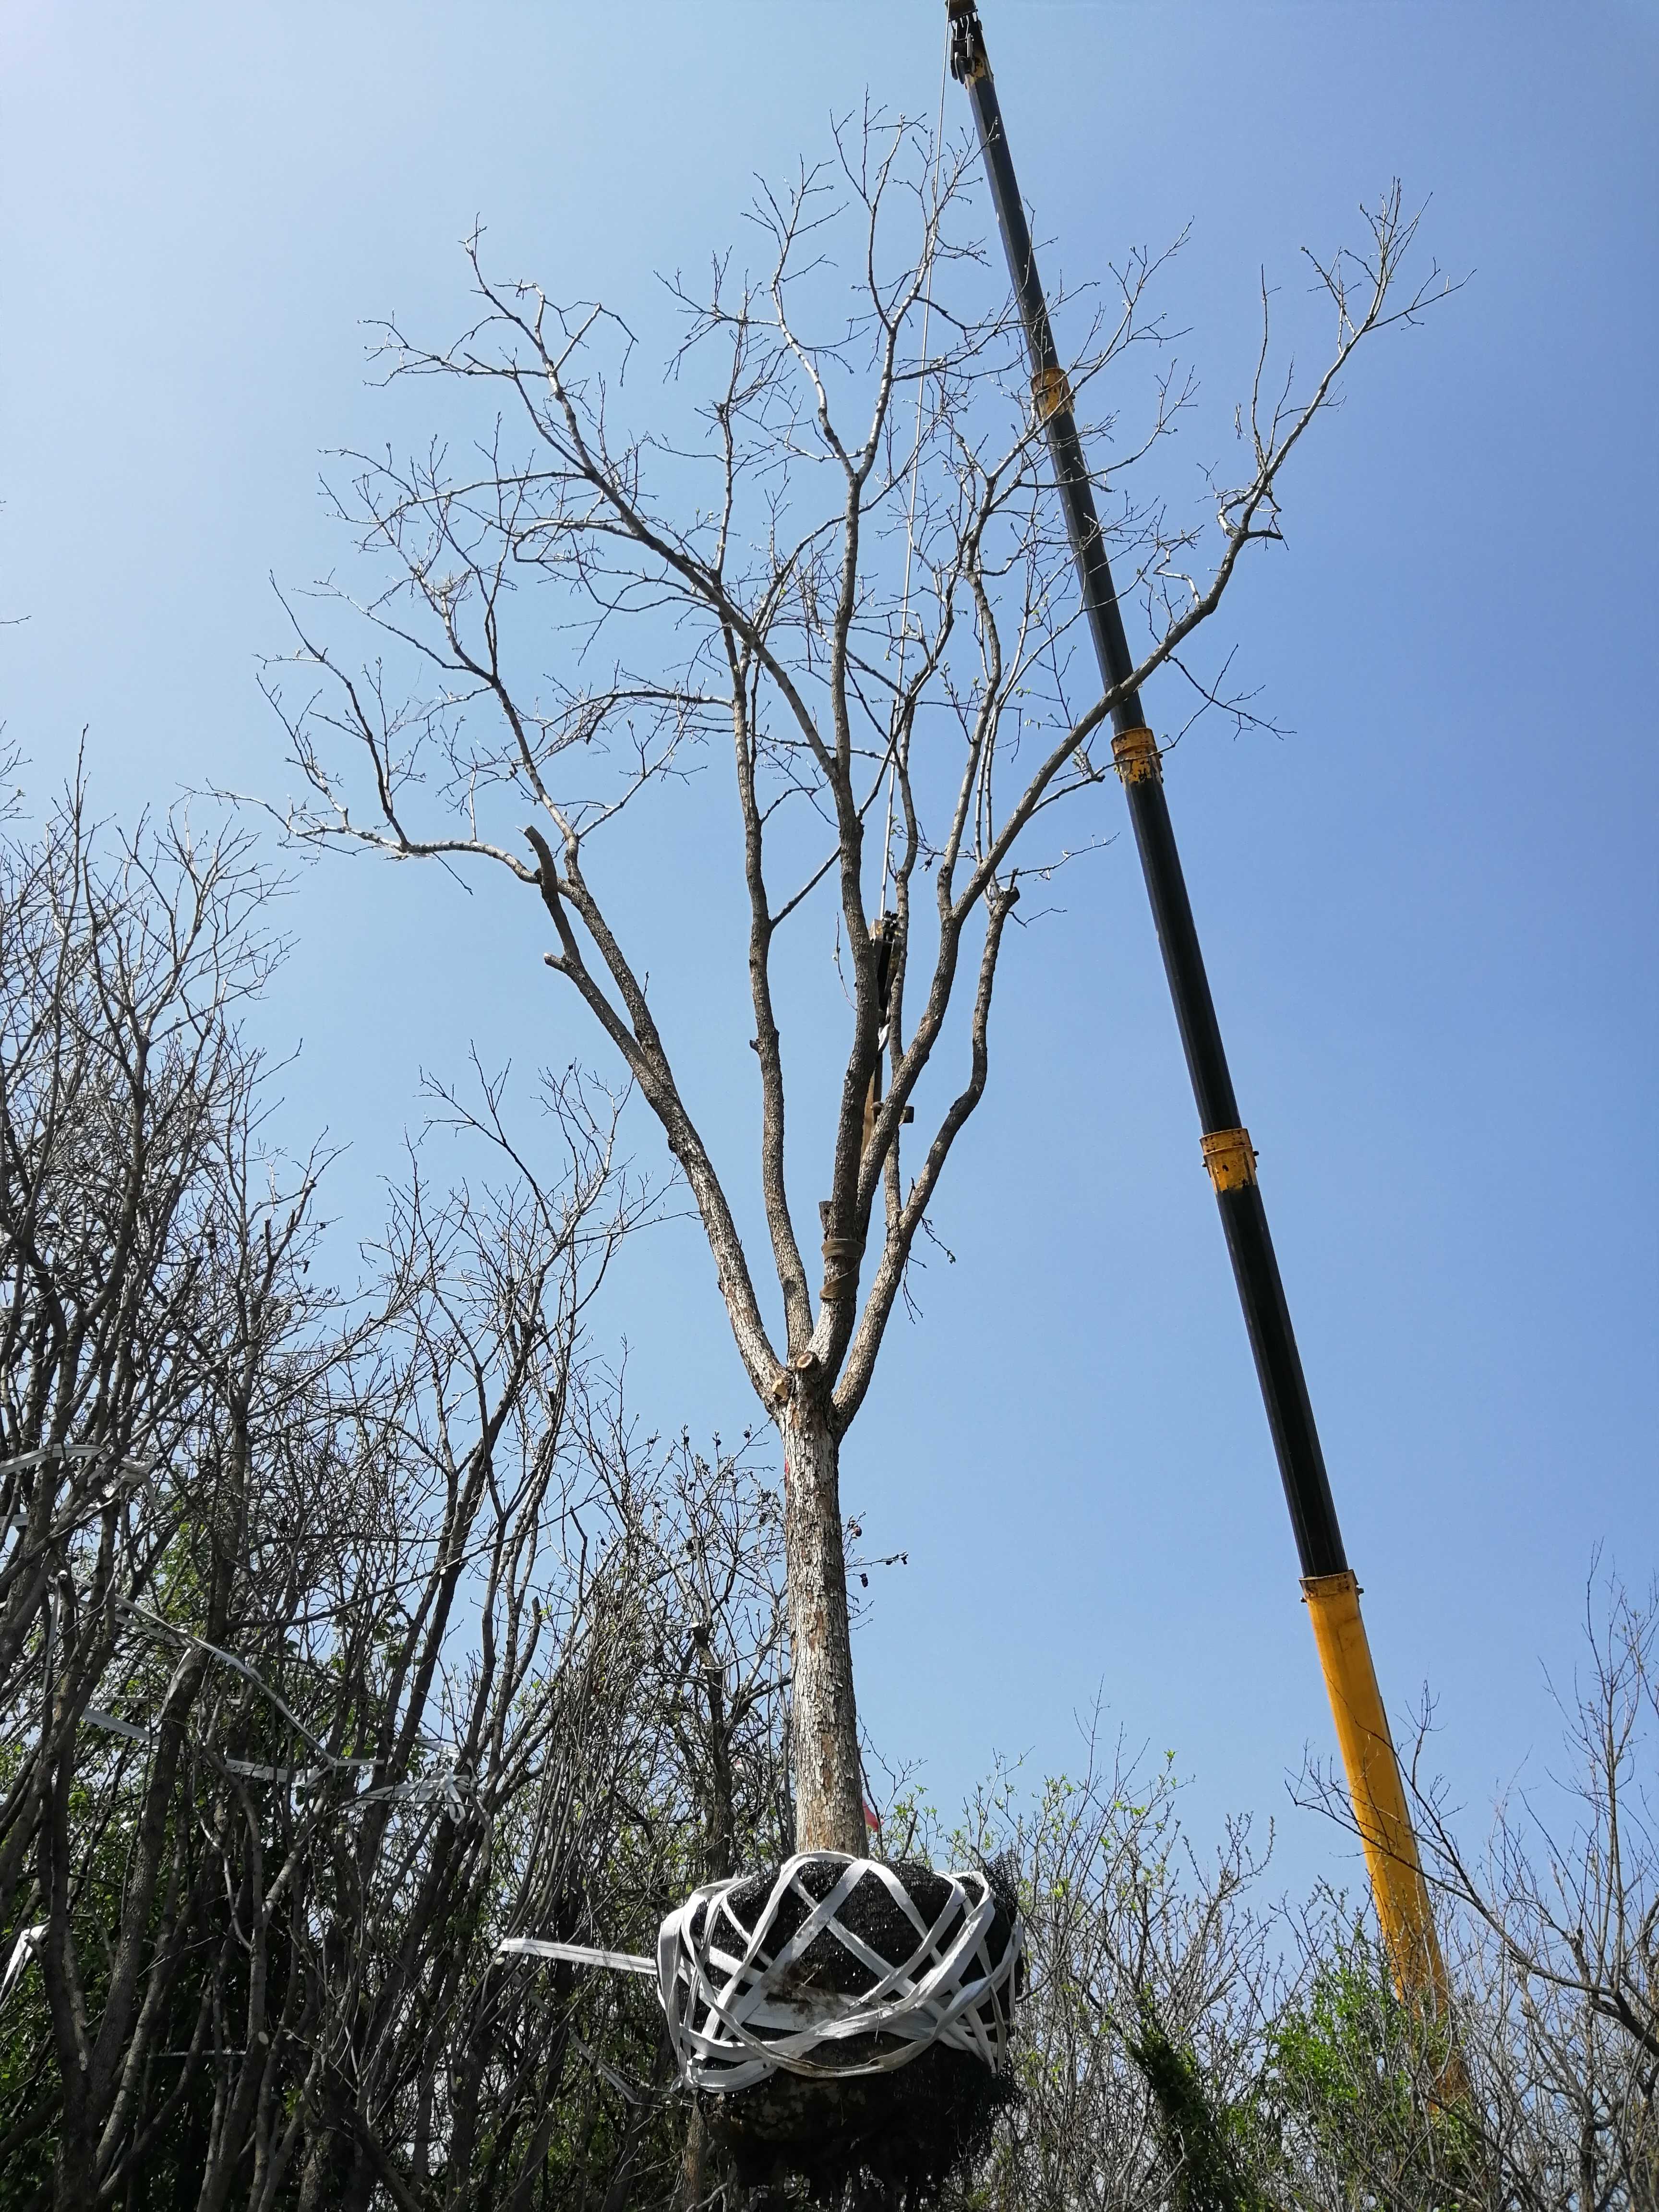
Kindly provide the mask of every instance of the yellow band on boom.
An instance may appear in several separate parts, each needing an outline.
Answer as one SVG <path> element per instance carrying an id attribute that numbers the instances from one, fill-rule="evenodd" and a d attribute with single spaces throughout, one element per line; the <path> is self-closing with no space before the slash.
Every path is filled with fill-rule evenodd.
<path id="1" fill-rule="evenodd" d="M 1204 1133 L 1200 1139 L 1204 1164 L 1218 1194 L 1257 1183 L 1256 1155 L 1246 1128 L 1236 1128 Z"/>
<path id="2" fill-rule="evenodd" d="M 1161 777 L 1161 761 L 1157 741 L 1150 729 L 1140 727 L 1119 732 L 1111 738 L 1114 763 L 1125 786 Z"/>
<path id="3" fill-rule="evenodd" d="M 1073 404 L 1073 394 L 1065 372 L 1057 366 L 1038 370 L 1031 379 L 1034 409 L 1039 422 L 1045 422 L 1063 408 L 1070 409 Z"/>

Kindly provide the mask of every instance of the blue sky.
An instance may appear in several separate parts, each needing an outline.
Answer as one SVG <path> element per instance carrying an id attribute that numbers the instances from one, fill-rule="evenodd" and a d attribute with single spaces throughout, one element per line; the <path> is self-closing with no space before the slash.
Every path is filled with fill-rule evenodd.
<path id="1" fill-rule="evenodd" d="M 1437 1753 L 1471 1811 L 1552 1739 L 1543 1668 L 1570 1673 L 1584 1580 L 1597 1546 L 1638 1582 L 1655 1568 L 1654 686 L 1652 383 L 1659 14 L 1651 5 L 988 3 L 987 35 L 1051 280 L 1194 228 L 1168 294 L 1217 417 L 1248 373 L 1258 269 L 1295 282 L 1297 249 L 1354 235 L 1357 204 L 1399 173 L 1441 262 L 1473 281 L 1422 332 L 1378 349 L 1289 484 L 1287 546 L 1259 566 L 1224 618 L 1285 738 L 1196 732 L 1170 763 L 1169 792 L 1386 1693 L 1398 1711 L 1429 1683 L 1443 1723 Z M 365 380 L 363 319 L 392 311 L 437 337 L 466 313 L 459 237 L 483 217 L 498 266 L 647 312 L 653 277 L 736 237 L 754 173 L 782 173 L 864 94 L 929 115 L 938 94 L 942 9 L 925 5 L 71 7 L 14 0 L 0 21 L 1 612 L 0 697 L 37 795 L 62 775 L 84 725 L 99 800 L 124 813 L 214 781 L 282 795 L 289 780 L 254 667 L 283 637 L 268 576 L 301 584 L 348 558 L 317 493 L 322 449 L 407 434 L 419 417 Z M 1284 1778 L 1329 1737 L 1289 1536 L 1132 849 L 1125 836 L 1067 878 L 1041 946 L 1017 950 L 999 1006 L 994 1088 L 946 1182 L 920 1325 L 897 1327 L 847 1452 L 843 1484 L 877 1551 L 909 1550 L 860 1635 L 860 1698 L 877 1738 L 952 1801 L 1000 1750 L 1063 1766 L 1097 1686 L 1128 1735 L 1176 1752 L 1200 1829 L 1236 1807 L 1279 1819 L 1285 1879 L 1355 1873 L 1338 1839 L 1286 1804 Z M 285 909 L 295 949 L 258 1021 L 275 1050 L 303 1048 L 283 1079 L 283 1129 L 345 1142 L 331 1205 L 349 1235 L 369 1231 L 424 1068 L 593 1056 L 592 1042 L 541 969 L 534 918 L 493 893 L 361 863 L 305 870 Z M 670 1228 L 633 1254 L 600 1326 L 629 1339 L 629 1390 L 652 1421 L 733 1431 L 754 1417 L 695 1234 Z M 752 1069 L 685 962 L 679 978 L 716 1141 L 740 1141 Z"/>

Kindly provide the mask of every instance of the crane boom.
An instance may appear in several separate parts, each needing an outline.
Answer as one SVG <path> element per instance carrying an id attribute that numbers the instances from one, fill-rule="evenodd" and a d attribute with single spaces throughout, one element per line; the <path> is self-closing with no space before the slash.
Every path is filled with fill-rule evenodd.
<path id="1" fill-rule="evenodd" d="M 1256 1154 L 1241 1119 L 1172 828 L 1158 742 L 1146 726 L 1068 385 L 1055 344 L 975 0 L 947 0 L 952 74 L 964 87 L 972 108 L 1004 250 L 1027 338 L 1035 412 L 1045 432 L 1103 688 L 1114 695 L 1112 750 L 1126 796 L 1200 1120 L 1201 1154 L 1214 1189 L 1297 1547 L 1302 1578 L 1382 1929 L 1401 1988 L 1443 1996 L 1444 1975 L 1413 1824 L 1360 1612 L 1358 1583 L 1348 1563 L 1256 1172 Z"/>

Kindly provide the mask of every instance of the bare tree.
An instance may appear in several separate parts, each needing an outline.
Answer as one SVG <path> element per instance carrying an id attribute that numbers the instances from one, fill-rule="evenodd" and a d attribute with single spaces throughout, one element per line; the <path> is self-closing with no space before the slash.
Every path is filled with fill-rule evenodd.
<path id="1" fill-rule="evenodd" d="M 582 1411 L 587 1455 L 617 1527 L 628 1529 L 653 1665 L 647 1697 L 657 1699 L 662 1741 L 674 1750 L 676 1771 L 665 1779 L 665 1801 L 695 1811 L 700 1832 L 689 1857 L 697 1881 L 736 1873 L 741 1841 L 767 1835 L 784 1852 L 793 1826 L 787 1761 L 780 1758 L 779 1724 L 787 1711 L 788 1681 L 785 1646 L 781 1499 L 758 1473 L 753 1436 L 747 1432 L 735 1453 L 714 1438 L 712 1455 L 696 1449 L 685 1431 L 662 1454 L 653 1436 L 646 1439 L 644 1462 L 623 1417 L 620 1394 L 608 1390 Z"/>
<path id="2" fill-rule="evenodd" d="M 1656 1755 L 1659 1751 L 1659 1598 L 1651 1589 L 1641 1601 L 1613 1578 L 1586 1591 L 1583 1667 L 1568 1692 L 1556 1692 L 1566 1763 L 1498 1802 L 1483 1845 L 1470 1846 L 1466 1820 L 1429 1765 L 1433 1709 L 1425 1700 L 1408 1775 L 1414 1819 L 1446 1942 L 1454 2006 L 1440 2039 L 1387 2003 L 1385 1977 L 1368 2001 L 1390 2063 L 1372 2067 L 1394 2097 L 1391 2123 L 1330 2153 L 1351 2179 L 1358 2148 L 1398 2163 L 1414 2130 L 1419 2151 L 1458 2152 L 1468 2201 L 1541 2212 L 1547 2207 L 1644 2209 L 1659 2202 L 1659 1838 L 1654 1820 Z M 1353 1834 L 1352 1810 L 1335 1776 L 1311 1763 L 1296 1795 Z M 1329 1917 L 1304 1941 L 1310 1961 L 1350 1956 L 1351 1941 Z"/>
<path id="3" fill-rule="evenodd" d="M 235 1019 L 269 961 L 261 884 L 241 841 L 197 842 L 179 824 L 112 844 L 88 823 L 78 788 L 37 839 L 0 850 L 0 946 L 7 988 L 0 1050 L 0 1421 L 3 1421 L 0 1830 L 6 1926 L 0 2161 L 9 2202 L 294 2204 L 459 2202 L 485 2163 L 507 2190 L 542 2173 L 570 2036 L 518 2021 L 532 1994 L 495 1960 L 504 1928 L 586 1929 L 636 1774 L 653 1767 L 635 1540 L 610 1511 L 569 1418 L 586 1310 L 618 1241 L 649 1201 L 615 1170 L 615 1104 L 570 1078 L 548 1093 L 566 1172 L 550 1184 L 523 1164 L 489 1085 L 476 1108 L 441 1097 L 439 1115 L 490 1147 L 487 1180 L 434 1199 L 415 1158 L 365 1291 L 343 1299 L 313 1285 L 315 1163 L 289 1170 L 262 1143 L 258 1064 Z"/>
<path id="4" fill-rule="evenodd" d="M 963 2203 L 1127 2212 L 1188 2202 L 1181 2185 L 1181 2146 L 1170 2144 L 1147 2048 L 1153 2042 L 1191 2068 L 1211 2106 L 1246 2109 L 1260 2082 L 1264 2029 L 1285 1995 L 1280 1916 L 1258 1896 L 1269 1854 L 1244 1820 L 1230 1824 L 1217 1851 L 1204 1856 L 1183 1833 L 1173 1760 L 1151 1761 L 1103 1737 L 1097 1717 L 1086 1734 L 1080 1772 L 1048 1779 L 1029 1796 L 1018 1773 L 1003 1773 L 976 1795 L 963 1826 L 949 1840 L 927 1831 L 904 1839 L 961 1858 L 1006 1855 L 1018 1869 L 1028 1960 L 1015 2077 L 1018 2090 L 983 2173 L 963 2179 Z"/>
<path id="5" fill-rule="evenodd" d="M 210 1644 L 227 1632 L 248 1492 L 250 1433 L 269 1408 L 272 1350 L 307 1309 L 305 1218 L 313 1166 L 260 1190 L 255 1160 L 257 1059 L 240 1040 L 234 1017 L 268 967 L 263 885 L 242 837 L 200 842 L 179 821 L 124 841 L 100 840 L 77 781 L 36 842 L 9 842 L 0 857 L 0 1455 L 6 1516 L 0 1562 L 0 1682 L 11 1749 L 0 1808 L 0 1907 L 11 1921 L 25 1885 L 36 1921 L 14 1940 L 12 1966 L 39 1960 L 58 2083 L 32 2107 L 30 2124 L 57 2121 L 58 2179 L 67 2201 L 84 2202 L 94 2185 L 99 2140 L 120 2127 L 202 1893 L 185 1878 L 172 1814 L 186 1724 L 205 1685 L 205 1644 L 187 1638 L 152 1674 L 153 1728 L 131 1729 L 94 1705 L 118 1656 L 165 1599 L 178 1540 L 191 1530 L 201 1635 Z M 131 1812 L 122 1910 L 99 1919 L 93 1960 L 83 1951 L 88 1883 L 101 1892 L 113 1846 L 110 1803 L 85 1819 L 86 1758 L 106 1768 L 141 1735 L 154 1749 Z"/>
<path id="6" fill-rule="evenodd" d="M 963 2179 L 955 2203 L 1069 2212 L 1080 2203 L 1125 2212 L 1650 2212 L 1656 2197 L 1655 2063 L 1647 2043 L 1652 1990 L 1652 1612 L 1616 1591 L 1591 1620 L 1589 1668 L 1564 1715 L 1575 1768 L 1568 1787 L 1504 1806 L 1488 1850 L 1470 1856 L 1443 1804 L 1421 1807 L 1438 1877 L 1452 2014 L 1428 2013 L 1400 1994 L 1370 1912 L 1323 1886 L 1300 1905 L 1264 1894 L 1268 1854 L 1237 1823 L 1207 1856 L 1184 1834 L 1173 1769 L 1090 1743 L 1080 1778 L 1051 1779 L 1031 1798 L 1008 1776 L 981 1794 L 954 1837 L 924 1817 L 902 1840 L 953 1856 L 1010 1850 L 1018 1864 L 1030 1958 L 1015 2105 L 983 2169 Z M 1327 1802 L 1352 1824 L 1339 1787 Z M 1579 1814 L 1547 1817 L 1576 1796 Z"/>
<path id="7" fill-rule="evenodd" d="M 1555 1693 L 1563 1723 L 1565 1771 L 1500 1803 L 1484 1852 L 1468 1850 L 1441 1786 L 1418 1790 L 1414 1801 L 1430 1871 L 1468 1929 L 1463 1973 L 1479 2094 L 1493 2153 L 1517 2179 L 1516 2201 L 1529 2207 L 1659 2204 L 1659 1588 L 1640 1601 L 1614 1580 L 1586 1591 L 1583 1666 L 1569 1692 Z"/>
<path id="8" fill-rule="evenodd" d="M 648 1796 L 656 1809 L 647 1912 L 616 1899 L 616 1924 L 633 1924 L 698 1884 L 735 1874 L 745 1859 L 778 1860 L 792 1848 L 794 1824 L 787 1750 L 788 1707 L 781 1498 L 758 1464 L 751 1431 L 735 1450 L 698 1451 L 685 1431 L 663 1454 L 654 1436 L 639 1446 L 615 1390 L 604 1393 L 582 1417 L 588 1453 L 617 1528 L 627 1531 L 649 1662 L 635 1687 L 639 1710 L 662 1760 Z M 678 2202 L 690 2208 L 708 2196 L 712 2148 L 703 2106 L 693 2100 L 683 2113 Z M 634 2115 L 641 2127 L 647 2116 L 642 2102 Z"/>
<path id="9" fill-rule="evenodd" d="M 383 656 L 358 669 L 312 611 L 293 605 L 299 676 L 270 679 L 307 791 L 283 816 L 295 838 L 407 858 L 487 864 L 539 902 L 554 939 L 546 963 L 574 990 L 625 1064 L 695 1198 L 745 1373 L 783 1438 L 798 1836 L 803 1847 L 864 1847 L 838 1465 L 952 1146 L 986 1091 L 993 994 L 1022 881 L 1095 836 L 1086 803 L 1104 774 L 1094 750 L 1116 693 L 1066 705 L 1066 650 L 1075 616 L 1068 550 L 1046 489 L 1041 427 L 1029 403 L 1018 322 L 991 288 L 970 231 L 971 151 L 869 114 L 837 133 L 835 159 L 757 203 L 758 274 L 719 261 L 705 292 L 672 288 L 685 323 L 672 374 L 707 378 L 691 428 L 635 428 L 623 411 L 629 330 L 602 305 L 560 307 L 533 285 L 495 283 L 471 247 L 483 318 L 442 351 L 388 327 L 384 355 L 392 376 L 434 378 L 486 404 L 465 456 L 440 442 L 406 464 L 362 457 L 338 506 L 385 580 L 359 605 Z M 1318 269 L 1337 326 L 1329 365 L 1304 395 L 1269 380 L 1267 343 L 1240 428 L 1245 474 L 1196 520 L 1170 512 L 1148 468 L 1189 395 L 1175 370 L 1153 367 L 1144 424 L 1131 434 L 1110 412 L 1125 367 L 1164 337 L 1148 297 L 1156 262 L 1132 257 L 1071 363 L 1072 388 L 1095 411 L 1114 557 L 1148 617 L 1136 685 L 1172 664 L 1217 608 L 1248 547 L 1278 536 L 1280 472 L 1359 344 L 1431 296 L 1399 281 L 1413 233 L 1395 191 L 1371 221 L 1366 252 Z M 677 1072 L 672 1020 L 650 999 L 650 951 L 622 920 L 633 823 L 648 791 L 665 795 L 716 741 L 731 746 L 731 844 L 688 841 L 682 899 L 696 913 L 715 880 L 741 879 L 760 1121 L 758 1193 L 776 1295 L 763 1297 L 732 1198 Z M 816 1177 L 823 1265 L 816 1288 L 787 1182 L 781 945 L 812 921 L 841 965 L 849 1004 L 843 1043 L 826 1056 L 805 1012 L 793 1024 L 833 1110 L 830 1151 Z M 914 1162 L 901 1155 L 903 1127 L 925 1111 Z"/>

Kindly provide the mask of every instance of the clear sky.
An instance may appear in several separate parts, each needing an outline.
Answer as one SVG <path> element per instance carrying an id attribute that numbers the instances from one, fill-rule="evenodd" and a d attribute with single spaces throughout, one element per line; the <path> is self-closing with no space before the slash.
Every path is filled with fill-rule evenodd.
<path id="1" fill-rule="evenodd" d="M 1440 1759 L 1472 1811 L 1552 1736 L 1542 1667 L 1570 1671 L 1586 1572 L 1598 1545 L 1634 1581 L 1655 1568 L 1654 561 L 1659 9 L 1643 4 L 1077 4 L 986 0 L 985 22 L 1023 183 L 1058 277 L 1194 227 L 1169 297 L 1218 410 L 1247 373 L 1259 265 L 1294 283 L 1297 249 L 1355 235 L 1357 204 L 1401 173 L 1442 263 L 1474 280 L 1421 333 L 1379 349 L 1288 487 L 1289 544 L 1261 566 L 1225 618 L 1284 738 L 1196 733 L 1171 760 L 1168 788 L 1386 1693 L 1399 1710 L 1428 1682 L 1441 1703 Z M 751 179 L 824 146 L 829 117 L 865 94 L 928 115 L 938 96 L 943 9 L 926 4 L 434 5 L 9 5 L 0 15 L 0 697 L 37 796 L 62 775 L 84 724 L 99 800 L 125 813 L 215 780 L 281 796 L 289 781 L 254 665 L 283 639 L 268 575 L 301 584 L 348 557 L 316 491 L 322 449 L 406 434 L 413 418 L 366 384 L 362 319 L 391 312 L 441 337 L 466 313 L 459 238 L 482 216 L 499 267 L 626 307 L 737 234 Z M 948 1176 L 920 1325 L 896 1327 L 848 1450 L 843 1485 L 877 1551 L 909 1550 L 859 1637 L 860 1698 L 878 1741 L 952 1801 L 1001 1749 L 1054 1768 L 1075 1759 L 1074 1711 L 1103 1690 L 1112 1723 L 1178 1757 L 1200 1831 L 1232 1807 L 1279 1818 L 1285 1879 L 1355 1873 L 1338 1839 L 1286 1804 L 1285 1778 L 1330 1737 L 1286 1523 L 1132 848 L 1126 836 L 1064 883 L 1065 913 L 1003 985 L 993 1090 Z M 324 863 L 301 874 L 285 913 L 295 951 L 258 1020 L 274 1050 L 304 1046 L 284 1080 L 283 1130 L 346 1142 L 330 1200 L 346 1232 L 369 1231 L 424 1068 L 593 1056 L 593 1042 L 540 966 L 533 916 L 422 872 Z M 630 1340 L 630 1392 L 653 1422 L 732 1432 L 754 1416 L 696 1237 L 672 1228 L 635 1250 L 598 1327 Z M 746 1142 L 750 1059 L 672 949 L 716 1144 Z"/>

